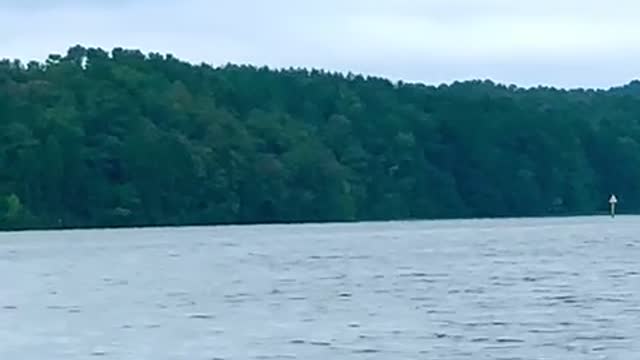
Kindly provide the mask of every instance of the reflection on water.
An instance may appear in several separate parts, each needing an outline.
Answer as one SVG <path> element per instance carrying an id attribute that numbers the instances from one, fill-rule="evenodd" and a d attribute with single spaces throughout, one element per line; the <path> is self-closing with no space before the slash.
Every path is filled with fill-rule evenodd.
<path id="1" fill-rule="evenodd" d="M 282 359 L 616 359 L 631 359 L 637 355 L 640 335 L 640 217 L 620 217 L 615 219 L 591 218 L 384 223 L 131 230 L 5 233 L 0 235 L 0 356 L 4 359 Z"/>

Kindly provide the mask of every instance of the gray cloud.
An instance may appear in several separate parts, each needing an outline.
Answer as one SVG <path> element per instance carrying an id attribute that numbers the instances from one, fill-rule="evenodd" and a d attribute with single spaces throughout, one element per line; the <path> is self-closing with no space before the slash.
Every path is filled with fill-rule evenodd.
<path id="1" fill-rule="evenodd" d="M 626 82 L 634 78 L 640 69 L 640 49 L 636 44 L 640 30 L 635 24 L 640 4 L 634 1 L 522 0 L 367 0 L 276 0 L 266 1 L 244 0 L 227 1 L 209 0 L 106 0 L 84 1 L 6 0 L 0 3 L 0 42 L 4 51 L 0 56 L 42 60 L 50 53 L 63 51 L 76 43 L 107 48 L 118 46 L 141 48 L 145 51 L 169 52 L 191 61 L 217 64 L 236 62 L 279 67 L 293 66 L 320 67 L 334 70 L 360 72 L 410 81 L 436 83 L 475 78 L 486 78 L 527 86 L 541 84 L 568 87 L 605 87 Z"/>

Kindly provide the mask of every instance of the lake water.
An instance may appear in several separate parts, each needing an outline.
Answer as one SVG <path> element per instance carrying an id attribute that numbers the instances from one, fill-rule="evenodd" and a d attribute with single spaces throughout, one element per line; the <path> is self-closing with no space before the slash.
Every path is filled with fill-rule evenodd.
<path id="1" fill-rule="evenodd" d="M 634 359 L 640 352 L 640 217 L 409 222 L 282 226 L 177 228 L 6 233 L 0 236 L 0 358 L 25 360 L 76 359 L 325 359 Z"/>

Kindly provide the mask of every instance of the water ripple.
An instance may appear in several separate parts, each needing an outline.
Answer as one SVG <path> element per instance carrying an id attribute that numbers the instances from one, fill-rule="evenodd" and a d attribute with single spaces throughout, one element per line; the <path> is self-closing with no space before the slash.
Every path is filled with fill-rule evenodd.
<path id="1" fill-rule="evenodd" d="M 0 358 L 41 359 L 129 358 L 230 360 L 235 359 L 446 359 L 634 359 L 638 349 L 640 302 L 637 261 L 640 256 L 640 217 L 616 218 L 525 219 L 283 226 L 96 230 L 0 235 L 0 283 L 6 284 L 0 294 Z"/>

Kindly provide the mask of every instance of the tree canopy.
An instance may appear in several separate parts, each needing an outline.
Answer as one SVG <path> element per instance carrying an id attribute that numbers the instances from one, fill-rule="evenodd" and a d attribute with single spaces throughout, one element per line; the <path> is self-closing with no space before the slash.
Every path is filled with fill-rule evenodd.
<path id="1" fill-rule="evenodd" d="M 620 195 L 623 210 L 640 211 L 640 81 L 607 90 L 536 88 L 527 89 L 484 81 L 470 81 L 438 86 L 393 82 L 382 78 L 304 69 L 279 70 L 253 66 L 190 64 L 171 56 L 118 48 L 111 51 L 75 46 L 64 55 L 51 55 L 45 62 L 0 61 L 0 225 L 1 229 L 325 221 L 557 215 L 602 211 L 611 192 Z"/>

